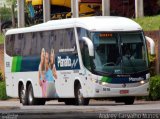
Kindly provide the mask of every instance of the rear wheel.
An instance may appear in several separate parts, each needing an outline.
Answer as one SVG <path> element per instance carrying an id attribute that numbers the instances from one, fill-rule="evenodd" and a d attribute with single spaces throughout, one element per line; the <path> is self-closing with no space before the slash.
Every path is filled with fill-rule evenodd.
<path id="1" fill-rule="evenodd" d="M 76 105 L 88 105 L 89 103 L 89 99 L 88 98 L 84 98 L 82 93 L 81 90 L 82 89 L 80 84 L 78 84 L 75 88 L 75 99 Z"/>
<path id="2" fill-rule="evenodd" d="M 27 92 L 24 88 L 24 85 L 21 85 L 20 88 L 19 96 L 20 100 L 20 102 L 24 105 L 28 105 Z"/>
<path id="3" fill-rule="evenodd" d="M 132 105 L 134 103 L 135 97 L 120 97 L 115 99 L 116 103 L 120 103 L 124 102 L 126 106 L 127 105 Z"/>
<path id="4" fill-rule="evenodd" d="M 130 105 L 134 104 L 135 97 L 126 97 L 124 101 L 125 105 Z"/>
<path id="5" fill-rule="evenodd" d="M 28 89 L 28 93 L 27 97 L 28 99 L 28 104 L 31 105 L 37 105 L 38 104 L 38 100 L 35 98 L 34 97 L 33 88 L 31 84 L 29 84 Z"/>

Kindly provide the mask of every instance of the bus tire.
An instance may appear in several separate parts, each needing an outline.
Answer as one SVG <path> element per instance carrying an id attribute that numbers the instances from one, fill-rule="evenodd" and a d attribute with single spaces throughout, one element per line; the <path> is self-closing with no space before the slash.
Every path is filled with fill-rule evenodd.
<path id="1" fill-rule="evenodd" d="M 20 103 L 22 103 L 24 105 L 28 105 L 27 91 L 28 90 L 25 91 L 23 83 L 20 87 L 19 97 L 20 99 Z"/>
<path id="2" fill-rule="evenodd" d="M 89 99 L 88 98 L 84 98 L 83 95 L 80 90 L 82 89 L 80 84 L 78 84 L 75 88 L 75 104 L 78 105 L 88 105 L 89 103 Z"/>
<path id="3" fill-rule="evenodd" d="M 124 101 L 125 105 L 133 105 L 134 103 L 135 97 L 126 97 Z"/>
<path id="4" fill-rule="evenodd" d="M 34 99 L 34 96 L 32 84 L 29 84 L 28 89 L 27 87 L 28 91 L 27 95 L 28 94 L 27 96 L 28 100 L 28 104 L 31 105 L 38 105 L 38 101 L 35 97 Z"/>

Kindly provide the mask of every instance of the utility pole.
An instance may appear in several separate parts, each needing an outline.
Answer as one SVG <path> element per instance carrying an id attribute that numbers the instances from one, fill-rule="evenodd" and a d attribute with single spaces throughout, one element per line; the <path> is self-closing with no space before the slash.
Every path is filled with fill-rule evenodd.
<path id="1" fill-rule="evenodd" d="M 110 16 L 110 0 L 102 0 L 102 16 Z"/>
<path id="2" fill-rule="evenodd" d="M 24 10 L 24 6 L 25 0 L 17 0 L 18 14 L 18 27 L 20 28 L 21 27 L 25 27 L 25 21 Z"/>
<path id="3" fill-rule="evenodd" d="M 144 15 L 144 9 L 143 0 L 135 0 L 135 17 L 137 18 L 145 16 Z"/>
<path id="4" fill-rule="evenodd" d="M 79 0 L 71 0 L 71 7 L 72 17 L 74 18 L 78 18 L 79 16 Z"/>
<path id="5" fill-rule="evenodd" d="M 50 6 L 50 0 L 43 0 L 43 22 L 46 22 L 50 20 L 50 11 L 51 13 L 50 8 L 51 4 Z"/>

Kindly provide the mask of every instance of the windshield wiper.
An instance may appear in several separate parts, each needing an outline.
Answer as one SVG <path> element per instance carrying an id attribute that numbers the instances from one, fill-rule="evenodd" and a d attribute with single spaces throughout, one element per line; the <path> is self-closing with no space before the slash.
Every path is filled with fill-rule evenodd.
<path id="1" fill-rule="evenodd" d="M 98 71 L 94 69 L 93 68 L 94 73 L 98 74 L 99 75 L 112 76 L 114 75 L 114 72 L 111 73 L 102 71 Z"/>

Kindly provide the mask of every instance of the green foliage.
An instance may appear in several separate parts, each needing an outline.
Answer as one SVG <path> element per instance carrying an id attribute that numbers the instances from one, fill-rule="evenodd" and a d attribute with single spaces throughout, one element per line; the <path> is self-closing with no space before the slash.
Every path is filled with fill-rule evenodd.
<path id="1" fill-rule="evenodd" d="M 151 77 L 150 82 L 149 96 L 150 99 L 153 100 L 159 100 L 160 98 L 160 75 L 155 75 L 157 76 Z"/>
<path id="2" fill-rule="evenodd" d="M 16 1 L 18 0 L 6 0 L 8 4 L 9 2 L 10 6 L 12 4 L 16 5 Z"/>
<path id="3" fill-rule="evenodd" d="M 0 100 L 4 100 L 8 99 L 8 96 L 6 94 L 6 89 L 5 82 L 4 81 L 0 81 Z"/>
<path id="4" fill-rule="evenodd" d="M 156 59 L 155 55 L 150 55 L 149 53 L 149 57 L 150 67 L 150 72 L 151 76 L 152 76 L 156 75 L 155 68 L 156 68 L 155 65 L 155 59 Z"/>
<path id="5" fill-rule="evenodd" d="M 0 20 L 3 21 L 11 20 L 11 9 L 9 8 L 3 7 L 1 8 L 0 9 Z"/>
<path id="6" fill-rule="evenodd" d="M 0 44 L 3 44 L 4 42 L 4 35 L 2 34 L 0 34 Z"/>
<path id="7" fill-rule="evenodd" d="M 160 19 L 160 15 L 156 16 L 150 16 L 141 18 L 135 19 L 134 20 L 141 25 L 144 31 L 158 30 L 160 29 L 160 24 L 159 23 Z"/>
<path id="8" fill-rule="evenodd" d="M 149 54 L 149 60 L 150 62 L 154 62 L 156 58 L 155 55 L 153 55 Z"/>

